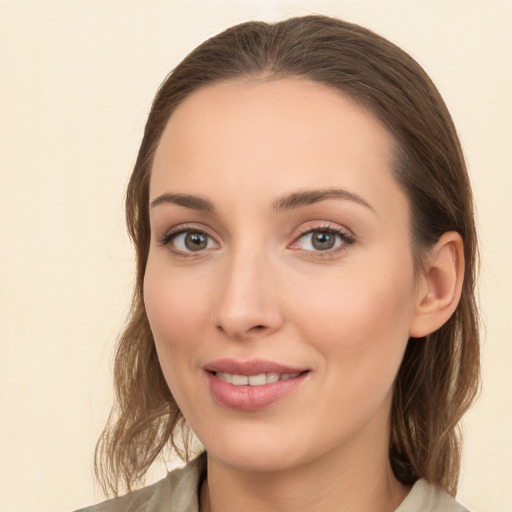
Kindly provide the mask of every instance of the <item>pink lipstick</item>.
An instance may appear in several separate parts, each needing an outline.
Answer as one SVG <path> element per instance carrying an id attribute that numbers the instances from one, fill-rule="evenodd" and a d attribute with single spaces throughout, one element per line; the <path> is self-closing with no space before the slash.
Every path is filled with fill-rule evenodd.
<path id="1" fill-rule="evenodd" d="M 208 379 L 210 390 L 216 401 L 227 407 L 247 411 L 255 411 L 266 407 L 293 392 L 306 378 L 309 372 L 307 368 L 292 367 L 265 360 L 238 361 L 231 359 L 221 359 L 208 364 L 204 367 Z"/>

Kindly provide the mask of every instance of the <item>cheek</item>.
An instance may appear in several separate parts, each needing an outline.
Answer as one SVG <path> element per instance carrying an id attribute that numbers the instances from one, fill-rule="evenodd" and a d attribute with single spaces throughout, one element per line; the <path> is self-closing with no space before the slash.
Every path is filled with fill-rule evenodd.
<path id="1" fill-rule="evenodd" d="M 302 310 L 297 310 L 297 318 L 314 318 L 315 322 L 302 322 L 302 337 L 307 338 L 321 356 L 320 365 L 321 387 L 325 397 L 329 397 L 327 412 L 320 400 L 310 414 L 322 418 L 326 425 L 337 425 L 335 430 L 347 435 L 356 432 L 381 410 L 383 421 L 387 421 L 393 385 L 407 344 L 411 299 L 404 282 L 399 286 L 392 280 L 369 275 L 352 272 L 350 279 L 346 276 L 343 286 L 339 286 L 336 294 L 331 294 L 327 302 L 324 296 L 311 297 Z M 326 427 L 325 436 L 333 435 L 330 428 Z"/>
<path id="2" fill-rule="evenodd" d="M 189 405 L 194 403 L 194 398 L 198 393 L 198 382 L 196 378 L 197 364 L 194 355 L 201 346 L 204 330 L 209 320 L 209 309 L 206 304 L 207 294 L 203 286 L 198 286 L 198 280 L 187 278 L 186 272 L 172 272 L 166 262 L 156 258 L 152 259 L 150 254 L 144 280 L 144 300 L 146 311 L 155 342 L 158 358 L 168 386 L 181 411 L 187 415 L 191 415 Z"/>
<path id="3" fill-rule="evenodd" d="M 325 287 L 315 285 L 314 292 L 302 295 L 302 300 L 295 303 L 296 316 L 304 337 L 314 344 L 323 357 L 329 376 L 333 383 L 343 375 L 345 380 L 349 379 L 354 387 L 364 389 L 371 382 L 384 387 L 391 386 L 401 361 L 409 336 L 409 326 L 413 309 L 414 289 L 414 280 L 412 266 L 405 260 L 401 266 L 397 262 L 384 272 L 380 271 L 377 265 L 346 269 L 334 278 L 330 275 L 328 300 L 326 300 Z"/>
<path id="4" fill-rule="evenodd" d="M 144 301 L 149 322 L 158 348 L 162 343 L 179 348 L 180 344 L 188 346 L 207 324 L 209 319 L 208 308 L 206 304 L 206 298 L 207 294 L 204 286 L 197 284 L 203 281 L 199 278 L 190 279 L 186 272 L 171 272 L 166 264 L 153 260 L 149 257 L 144 280 Z"/>

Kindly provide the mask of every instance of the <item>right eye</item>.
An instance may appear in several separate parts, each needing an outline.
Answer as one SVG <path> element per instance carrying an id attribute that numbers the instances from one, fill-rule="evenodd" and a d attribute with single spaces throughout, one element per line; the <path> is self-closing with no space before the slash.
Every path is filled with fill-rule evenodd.
<path id="1" fill-rule="evenodd" d="M 209 249 L 213 249 L 218 247 L 218 244 L 205 232 L 197 230 L 183 230 L 166 235 L 162 241 L 162 245 L 166 246 L 170 246 L 170 249 L 179 254 L 184 254 L 197 253 Z"/>

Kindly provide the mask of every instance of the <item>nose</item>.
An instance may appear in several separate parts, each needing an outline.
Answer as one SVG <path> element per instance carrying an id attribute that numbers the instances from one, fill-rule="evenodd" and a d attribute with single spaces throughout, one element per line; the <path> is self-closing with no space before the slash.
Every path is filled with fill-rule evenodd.
<path id="1" fill-rule="evenodd" d="M 278 281 L 267 259 L 258 255 L 239 252 L 226 262 L 222 276 L 216 303 L 213 309 L 213 320 L 217 329 L 231 338 L 239 340 L 264 336 L 268 335 L 279 330 L 283 323 L 283 316 L 279 299 Z"/>

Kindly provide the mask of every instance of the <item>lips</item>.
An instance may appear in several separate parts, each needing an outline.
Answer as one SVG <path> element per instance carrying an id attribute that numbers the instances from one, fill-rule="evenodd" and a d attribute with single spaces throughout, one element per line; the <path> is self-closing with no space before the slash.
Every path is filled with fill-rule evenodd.
<path id="1" fill-rule="evenodd" d="M 204 367 L 208 379 L 210 391 L 217 402 L 227 407 L 244 411 L 255 411 L 266 407 L 292 393 L 307 377 L 310 371 L 306 368 L 292 367 L 265 360 L 238 361 L 230 359 L 223 359 L 208 364 Z"/>

